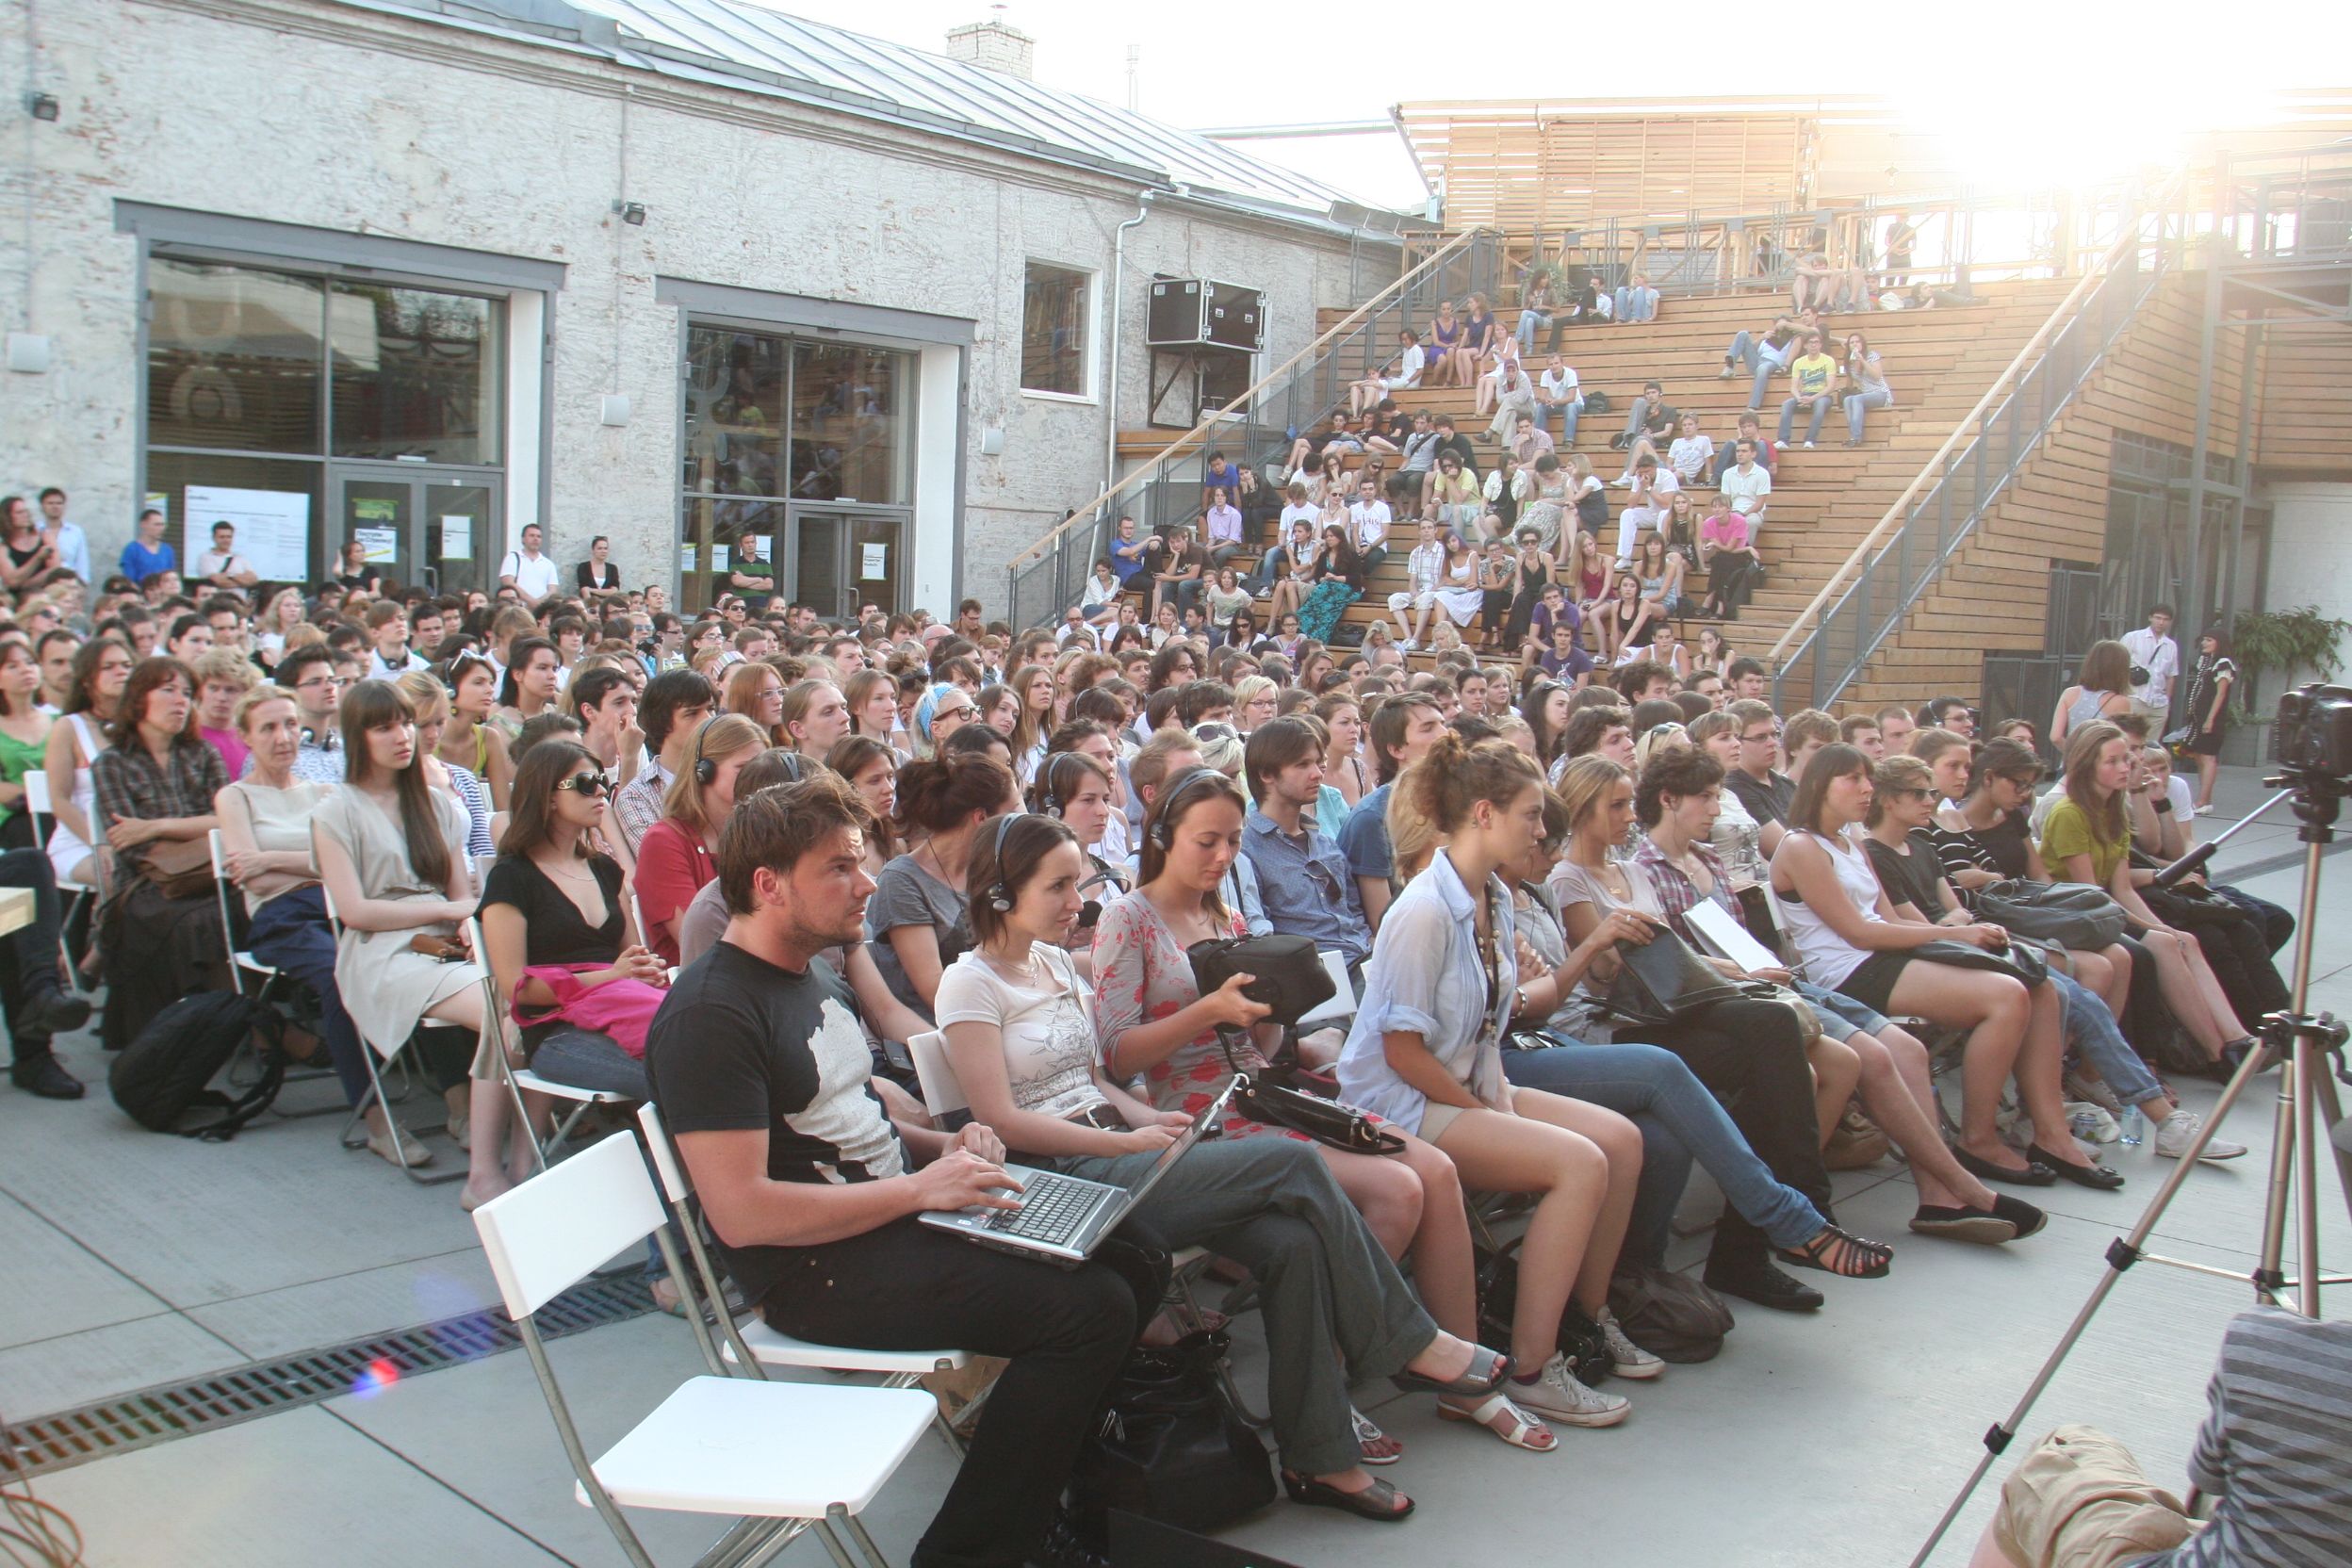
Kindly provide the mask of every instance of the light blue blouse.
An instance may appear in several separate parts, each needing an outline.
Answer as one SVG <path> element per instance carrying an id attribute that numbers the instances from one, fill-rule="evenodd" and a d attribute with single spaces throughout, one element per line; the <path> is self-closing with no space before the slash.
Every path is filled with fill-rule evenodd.
<path id="1" fill-rule="evenodd" d="M 1517 982 L 1513 904 L 1502 880 L 1490 876 L 1486 889 L 1500 970 L 1491 1004 L 1475 935 L 1473 897 L 1446 853 L 1440 852 L 1387 910 L 1364 972 L 1364 995 L 1337 1067 L 1342 1100 L 1384 1118 L 1407 1132 L 1418 1133 L 1428 1099 L 1389 1066 L 1382 1038 L 1388 1031 L 1419 1033 L 1431 1054 L 1481 1102 L 1496 1109 L 1509 1109 L 1509 1089 L 1502 1072 L 1500 1044 Z"/>

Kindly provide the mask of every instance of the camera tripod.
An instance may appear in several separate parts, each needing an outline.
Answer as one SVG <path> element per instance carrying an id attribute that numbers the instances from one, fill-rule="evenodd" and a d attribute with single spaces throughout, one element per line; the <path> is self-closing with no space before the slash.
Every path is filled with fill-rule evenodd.
<path id="1" fill-rule="evenodd" d="M 2264 1019 L 2261 1043 L 2237 1068 L 2193 1146 L 2185 1152 L 2131 1232 L 2106 1248 L 2107 1269 L 2014 1407 L 1982 1440 L 1984 1451 L 1909 1566 L 1922 1568 L 2125 1272 L 2141 1261 L 2250 1283 L 2260 1303 L 2288 1307 L 2308 1318 L 2319 1316 L 2321 1285 L 2352 1283 L 2352 1275 L 2323 1276 L 2320 1270 L 2318 1158 L 2323 1148 L 2333 1157 L 2348 1211 L 2352 1211 L 2352 1157 L 2330 1141 L 2329 1132 L 2344 1115 L 2329 1068 L 2344 1076 L 2343 1054 L 2350 1029 L 2331 1015 L 2307 1012 L 2322 863 L 2348 783 L 2293 771 L 2264 784 L 2281 792 L 2261 809 L 2291 796 L 2306 853 L 2298 915 L 2290 1010 Z M 2252 1271 L 2238 1271 L 2148 1252 L 2145 1245 L 2210 1141 L 2253 1077 L 2275 1064 L 2282 1067 L 2259 1259 Z M 2296 1221 L 2296 1275 L 2291 1280 L 2284 1271 L 2284 1246 L 2291 1205 Z"/>

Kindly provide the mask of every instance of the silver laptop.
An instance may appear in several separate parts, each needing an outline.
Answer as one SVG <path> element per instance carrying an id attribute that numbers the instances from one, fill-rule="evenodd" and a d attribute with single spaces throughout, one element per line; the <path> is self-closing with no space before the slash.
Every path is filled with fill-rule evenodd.
<path id="1" fill-rule="evenodd" d="M 921 1223 L 954 1233 L 980 1245 L 1071 1267 L 1081 1265 L 1192 1147 L 1217 1128 L 1236 1084 L 1230 1080 L 1131 1188 L 1009 1163 L 1003 1168 L 1022 1184 L 1018 1211 L 975 1206 L 962 1210 L 924 1212 Z"/>

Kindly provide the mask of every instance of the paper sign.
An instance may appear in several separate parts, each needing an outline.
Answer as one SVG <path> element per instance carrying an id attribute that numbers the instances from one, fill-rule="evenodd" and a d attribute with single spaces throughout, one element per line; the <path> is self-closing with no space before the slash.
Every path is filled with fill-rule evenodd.
<path id="1" fill-rule="evenodd" d="M 1701 899 L 1692 906 L 1686 918 L 1709 948 L 1743 970 L 1752 971 L 1781 968 L 1781 960 L 1754 938 L 1734 918 L 1710 900 Z"/>
<path id="2" fill-rule="evenodd" d="M 682 547 L 681 573 L 688 575 L 694 575 L 698 569 L 696 546 L 689 544 Z"/>
<path id="3" fill-rule="evenodd" d="M 463 514 L 443 514 L 441 518 L 441 560 L 468 560 L 472 559 L 471 543 L 472 517 Z"/>
<path id="4" fill-rule="evenodd" d="M 711 553 L 712 557 L 711 571 L 723 574 L 728 571 L 730 551 L 728 547 L 722 545 L 713 545 Z"/>
<path id="5" fill-rule="evenodd" d="M 308 494 L 190 485 L 184 488 L 184 560 L 191 563 L 211 545 L 211 531 L 218 522 L 230 522 L 236 530 L 234 547 L 264 580 L 302 581 L 309 577 L 307 546 L 309 537 L 311 498 Z"/>
<path id="6" fill-rule="evenodd" d="M 372 564 L 396 564 L 399 557 L 399 530 L 391 528 L 357 527 L 352 530 L 352 538 L 364 546 L 366 562 Z"/>
<path id="7" fill-rule="evenodd" d="M 749 542 L 756 547 L 756 554 L 762 559 L 770 557 L 774 541 L 772 535 L 749 535 Z"/>
<path id="8" fill-rule="evenodd" d="M 861 547 L 860 580 L 879 580 L 887 578 L 887 543 L 863 543 Z"/>

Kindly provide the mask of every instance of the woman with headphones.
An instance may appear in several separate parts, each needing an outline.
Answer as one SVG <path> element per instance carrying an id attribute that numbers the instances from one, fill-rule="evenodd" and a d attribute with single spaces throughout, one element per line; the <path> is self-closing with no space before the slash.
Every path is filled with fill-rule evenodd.
<path id="1" fill-rule="evenodd" d="M 927 1021 L 941 972 L 969 944 L 964 874 L 978 828 L 988 818 L 1021 808 L 1009 766 L 990 756 L 956 755 L 914 761 L 899 772 L 897 829 L 907 838 L 925 835 L 918 847 L 885 865 L 868 905 L 867 923 L 874 956 L 893 996 Z"/>
<path id="2" fill-rule="evenodd" d="M 1059 821 L 1071 830 L 1087 865 L 1082 907 L 1066 944 L 1074 955 L 1089 955 L 1103 904 L 1128 890 L 1125 873 L 1095 852 L 1115 812 L 1112 776 L 1095 759 L 1074 751 L 1048 753 L 1039 765 L 1029 791 L 1029 807 L 1034 813 Z"/>
<path id="3" fill-rule="evenodd" d="M 1271 1367 L 1268 1392 L 1284 1487 L 1294 1501 L 1391 1523 L 1413 1512 L 1413 1501 L 1366 1471 L 1348 1400 L 1348 1378 L 1394 1377 L 1409 1388 L 1486 1398 L 1509 1370 L 1506 1358 L 1441 1330 L 1422 1309 L 1311 1146 L 1277 1137 L 1199 1143 L 1161 1180 L 1120 1233 L 1170 1250 L 1206 1244 L 1248 1266 L 1260 1284 Z M 1096 1054 L 1092 992 L 1063 948 L 1082 911 L 1088 864 L 1071 825 L 1042 814 L 1009 814 L 985 825 L 965 871 L 975 945 L 948 969 L 937 987 L 937 1015 L 974 1115 L 1025 1157 L 1082 1178 L 1121 1184 L 1135 1183 L 1192 1118 L 1136 1099 L 1109 1081 Z M 1071 777 L 1099 786 L 1101 770 L 1089 760 L 1056 753 Z"/>
<path id="4" fill-rule="evenodd" d="M 1242 994 L 1240 977 L 1203 997 L 1185 953 L 1200 940 L 1244 935 L 1247 927 L 1219 893 L 1239 853 L 1247 807 L 1240 787 L 1214 767 L 1199 766 L 1175 775 L 1160 789 L 1145 825 L 1138 887 L 1108 904 L 1100 923 L 1093 953 L 1097 1043 L 1110 1077 L 1122 1084 L 1140 1077 L 1156 1109 L 1195 1115 L 1234 1072 L 1261 1068 L 1266 1059 L 1254 1038 L 1238 1041 L 1229 1063 L 1217 1031 L 1251 1029 L 1269 1010 Z M 1456 1337 L 1475 1338 L 1477 1315 L 1471 1239 L 1460 1184 L 1450 1159 L 1421 1139 L 1408 1137 L 1401 1156 L 1387 1158 L 1315 1146 L 1391 1259 L 1412 1251 L 1415 1282 L 1432 1317 Z M 1401 1455 L 1402 1445 L 1359 1415 L 1356 1429 L 1366 1462 L 1388 1463 Z M 1225 1135 L 1239 1138 L 1300 1136 L 1228 1114 Z"/>
<path id="5" fill-rule="evenodd" d="M 720 832 L 733 805 L 735 778 L 743 764 L 770 744 L 767 735 L 756 721 L 741 714 L 725 714 L 706 721 L 696 736 L 689 765 L 671 784 L 663 799 L 664 816 L 645 831 L 639 843 L 633 887 L 643 917 L 643 940 L 671 967 L 679 963 L 678 923 L 698 890 L 717 876 L 714 856 Z"/>

